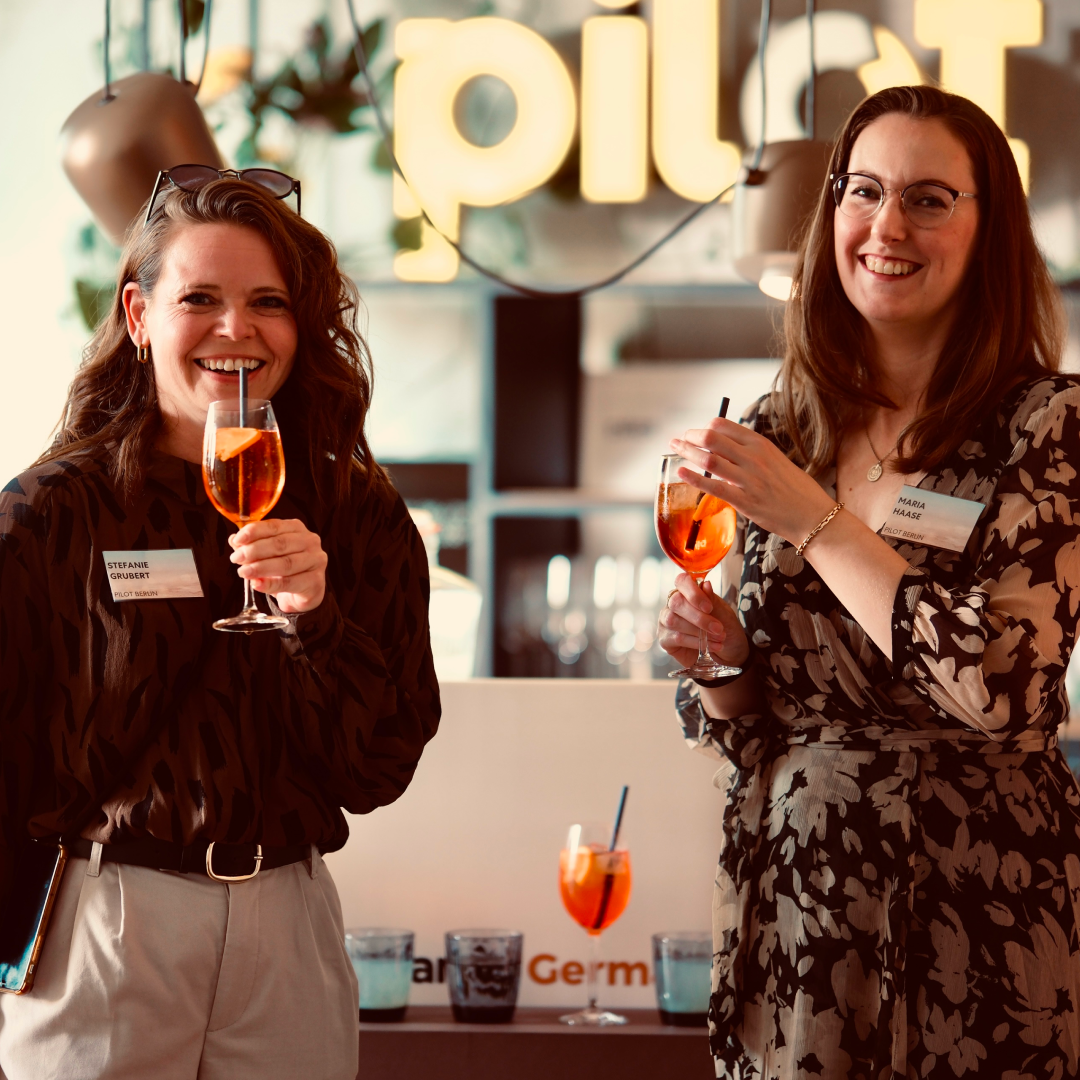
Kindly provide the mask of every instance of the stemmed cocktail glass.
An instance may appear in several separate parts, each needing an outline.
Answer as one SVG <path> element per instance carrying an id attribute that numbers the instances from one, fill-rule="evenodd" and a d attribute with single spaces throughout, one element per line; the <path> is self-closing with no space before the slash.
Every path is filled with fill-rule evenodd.
<path id="1" fill-rule="evenodd" d="M 736 511 L 724 500 L 695 488 L 679 477 L 679 468 L 700 472 L 696 465 L 676 454 L 662 455 L 655 505 L 655 522 L 657 536 L 664 553 L 701 585 L 708 574 L 721 562 L 733 543 L 736 526 Z M 706 629 L 700 629 L 698 655 L 693 665 L 669 673 L 669 677 L 717 678 L 738 673 L 740 669 L 721 664 L 710 654 Z"/>
<path id="2" fill-rule="evenodd" d="M 219 512 L 238 526 L 261 520 L 276 504 L 284 487 L 285 473 L 282 443 L 271 404 L 268 400 L 242 397 L 240 405 L 234 401 L 211 402 L 206 421 L 203 448 L 203 481 L 209 498 Z M 286 618 L 261 612 L 255 605 L 251 579 L 244 578 L 244 609 L 236 616 L 215 621 L 214 629 L 245 632 L 280 628 L 289 624 Z"/>
<path id="3" fill-rule="evenodd" d="M 568 914 L 589 933 L 590 953 L 586 977 L 588 1002 L 586 1009 L 560 1017 L 561 1022 L 572 1025 L 611 1026 L 628 1023 L 626 1017 L 597 1008 L 597 983 L 600 964 L 600 934 L 622 914 L 629 900 L 631 885 L 630 855 L 627 849 L 617 847 L 610 831 L 602 826 L 581 823 L 570 826 L 566 845 L 560 854 L 559 880 L 561 897 Z"/>

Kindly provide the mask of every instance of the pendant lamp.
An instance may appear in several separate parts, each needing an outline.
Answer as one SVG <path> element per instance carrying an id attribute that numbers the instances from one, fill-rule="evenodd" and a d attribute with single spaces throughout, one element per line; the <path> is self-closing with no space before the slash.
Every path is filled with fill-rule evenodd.
<path id="1" fill-rule="evenodd" d="M 767 295 L 783 300 L 788 299 L 801 231 L 819 196 L 826 174 L 832 146 L 816 140 L 779 141 L 766 145 L 757 169 L 747 169 L 747 180 L 736 187 L 733 204 L 735 269 L 741 276 L 758 285 Z"/>
<path id="2" fill-rule="evenodd" d="M 195 97 L 198 88 L 190 82 L 160 73 L 142 72 L 112 83 L 109 78 L 108 55 L 108 6 L 106 2 L 105 88 L 91 95 L 72 112 L 61 129 L 63 167 L 69 179 L 113 242 L 121 245 L 128 227 L 151 194 L 159 171 L 180 164 L 194 163 L 224 168 L 223 160 Z"/>
<path id="3" fill-rule="evenodd" d="M 765 143 L 766 75 L 765 56 L 769 25 L 770 0 L 762 0 L 762 19 L 758 54 L 761 78 L 761 133 L 759 144 L 743 167 L 743 179 L 735 189 L 733 207 L 735 270 L 773 298 L 786 301 L 790 295 L 798 245 L 804 227 L 816 203 L 826 177 L 832 146 L 815 138 L 815 104 L 816 70 L 814 30 L 815 0 L 806 0 L 809 37 L 809 78 L 806 90 L 806 139 Z"/>

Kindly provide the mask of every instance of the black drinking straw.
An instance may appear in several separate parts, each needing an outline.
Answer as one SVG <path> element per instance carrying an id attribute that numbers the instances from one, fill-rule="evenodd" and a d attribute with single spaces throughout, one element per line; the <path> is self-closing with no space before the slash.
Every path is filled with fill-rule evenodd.
<path id="1" fill-rule="evenodd" d="M 695 548 L 701 525 L 701 519 L 695 516 L 693 520 L 684 546 L 684 550 L 691 551 Z M 726 418 L 727 411 L 729 406 L 729 398 L 723 397 L 721 405 L 718 414 L 718 418 Z M 705 493 L 702 492 L 698 494 L 696 506 L 700 505 Z M 711 473 L 706 470 L 703 474 L 705 478 L 711 478 Z"/>
<path id="2" fill-rule="evenodd" d="M 239 372 L 239 413 L 240 427 L 245 427 L 245 420 L 247 404 L 247 367 L 241 366 Z"/>
<path id="3" fill-rule="evenodd" d="M 605 877 L 602 895 L 597 915 L 592 928 L 594 930 L 600 930 L 609 905 L 614 881 L 614 873 L 607 873 Z M 609 852 L 615 852 L 628 791 L 628 785 L 624 785 L 622 788 L 610 845 Z"/>

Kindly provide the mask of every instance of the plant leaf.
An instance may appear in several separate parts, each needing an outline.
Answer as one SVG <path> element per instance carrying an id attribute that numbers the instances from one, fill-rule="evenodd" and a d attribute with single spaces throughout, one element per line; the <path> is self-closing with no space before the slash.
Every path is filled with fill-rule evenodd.
<path id="1" fill-rule="evenodd" d="M 75 279 L 74 289 L 80 313 L 88 330 L 93 332 L 111 308 L 116 289 L 115 284 L 95 282 L 84 279 Z"/>
<path id="2" fill-rule="evenodd" d="M 399 250 L 419 250 L 422 245 L 422 217 L 416 217 L 397 221 L 391 231 L 392 238 Z"/>

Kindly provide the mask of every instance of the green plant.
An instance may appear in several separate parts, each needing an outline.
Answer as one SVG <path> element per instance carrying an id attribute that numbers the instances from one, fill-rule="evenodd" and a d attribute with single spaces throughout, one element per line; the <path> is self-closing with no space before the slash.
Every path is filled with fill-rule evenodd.
<path id="1" fill-rule="evenodd" d="M 276 110 L 296 124 L 322 127 L 340 135 L 375 129 L 370 120 L 370 103 L 367 92 L 353 87 L 360 71 L 352 47 L 337 53 L 332 49 L 328 21 L 322 19 L 309 26 L 297 57 L 289 59 L 272 78 L 251 81 L 247 107 L 251 120 L 251 130 L 237 150 L 238 165 L 242 167 L 259 162 L 258 137 L 269 113 Z M 370 63 L 380 47 L 384 22 L 378 18 L 362 31 L 363 48 Z M 385 84 L 393 76 L 390 71 L 381 81 Z"/>
<path id="2" fill-rule="evenodd" d="M 75 242 L 76 264 L 73 288 L 77 309 L 87 330 L 93 332 L 112 304 L 115 294 L 115 274 L 120 252 L 104 235 L 95 223 L 89 222 L 78 229 Z"/>

